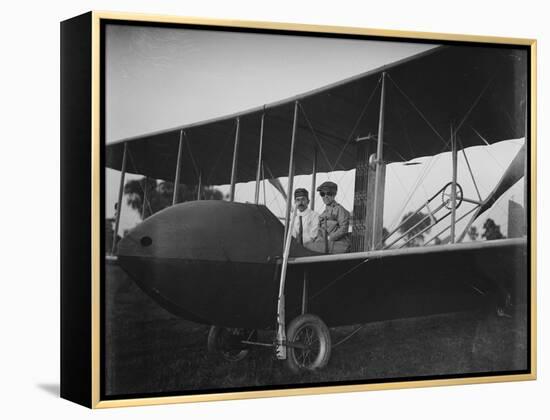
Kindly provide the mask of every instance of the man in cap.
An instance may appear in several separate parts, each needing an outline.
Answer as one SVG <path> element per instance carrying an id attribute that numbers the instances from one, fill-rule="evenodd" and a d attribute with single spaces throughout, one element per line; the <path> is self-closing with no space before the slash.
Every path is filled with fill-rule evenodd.
<path id="1" fill-rule="evenodd" d="M 309 198 L 308 191 L 303 188 L 297 188 L 294 193 L 295 205 L 297 209 L 297 213 L 292 230 L 292 234 L 301 245 L 306 245 L 313 241 L 318 236 L 319 220 L 319 216 L 316 212 L 309 208 Z"/>
<path id="2" fill-rule="evenodd" d="M 317 247 L 322 246 L 321 252 L 330 253 L 341 253 L 349 251 L 350 245 L 348 232 L 350 220 L 350 214 L 345 208 L 335 201 L 335 197 L 337 192 L 337 184 L 328 181 L 321 184 L 317 189 L 325 205 L 325 209 L 319 218 L 319 233 L 316 242 Z"/>

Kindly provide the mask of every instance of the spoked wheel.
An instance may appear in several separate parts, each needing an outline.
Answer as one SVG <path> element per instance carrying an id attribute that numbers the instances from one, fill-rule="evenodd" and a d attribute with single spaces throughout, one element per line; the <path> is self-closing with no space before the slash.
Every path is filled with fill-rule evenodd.
<path id="1" fill-rule="evenodd" d="M 209 353 L 220 355 L 225 360 L 231 362 L 236 362 L 244 359 L 249 354 L 249 350 L 246 345 L 241 342 L 244 340 L 254 339 L 257 332 L 238 328 L 228 328 L 216 326 L 212 326 L 209 331 L 207 345 Z"/>
<path id="2" fill-rule="evenodd" d="M 444 206 L 448 209 L 452 209 L 452 181 L 443 188 L 442 195 L 442 201 Z M 461 205 L 463 198 L 463 194 L 462 187 L 457 182 L 456 184 L 455 208 L 457 208 Z"/>
<path id="3" fill-rule="evenodd" d="M 289 324 L 287 335 L 287 362 L 289 367 L 294 373 L 298 373 L 302 371 L 312 371 L 320 369 L 326 366 L 330 357 L 331 349 L 331 339 L 329 330 L 325 323 L 317 316 L 310 314 L 305 314 L 297 317 Z"/>

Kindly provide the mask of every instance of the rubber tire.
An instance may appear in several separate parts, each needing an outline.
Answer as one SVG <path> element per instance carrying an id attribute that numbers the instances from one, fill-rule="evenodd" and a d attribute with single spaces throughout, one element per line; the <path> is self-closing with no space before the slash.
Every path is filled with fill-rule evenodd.
<path id="1" fill-rule="evenodd" d="M 227 328 L 223 327 L 215 326 L 211 326 L 208 336 L 207 342 L 207 346 L 208 352 L 215 355 L 220 356 L 225 360 L 231 362 L 237 362 L 242 360 L 246 358 L 249 354 L 249 350 L 247 349 L 240 350 L 239 352 L 234 354 L 227 351 L 223 348 L 223 343 L 220 341 L 223 340 L 223 334 L 226 334 Z"/>
<path id="2" fill-rule="evenodd" d="M 287 330 L 287 341 L 291 343 L 295 342 L 299 334 L 306 328 L 310 328 L 313 332 L 315 337 L 319 342 L 319 353 L 315 359 L 310 363 L 306 365 L 299 362 L 297 358 L 299 350 L 289 346 L 287 348 L 287 365 L 292 372 L 297 373 L 308 371 L 313 371 L 321 369 L 326 366 L 330 358 L 331 352 L 331 339 L 330 332 L 327 326 L 318 316 L 311 314 L 305 314 L 299 316 L 292 320 Z"/>

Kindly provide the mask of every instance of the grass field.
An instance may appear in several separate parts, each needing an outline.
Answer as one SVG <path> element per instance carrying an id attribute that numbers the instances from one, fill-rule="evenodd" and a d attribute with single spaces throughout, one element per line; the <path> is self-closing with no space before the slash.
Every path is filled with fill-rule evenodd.
<path id="1" fill-rule="evenodd" d="M 283 362 L 276 360 L 272 349 L 266 348 L 254 348 L 246 359 L 235 363 L 226 362 L 206 352 L 206 343 L 209 327 L 180 319 L 162 309 L 148 297 L 114 264 L 106 264 L 105 395 L 163 393 L 278 385 L 420 377 L 426 376 L 522 370 L 527 368 L 527 315 L 525 305 L 514 307 L 512 317 L 497 317 L 494 310 L 445 314 L 427 317 L 379 322 L 367 324 L 349 340 L 333 349 L 328 366 L 320 372 L 298 375 L 292 374 Z M 334 344 L 356 328 L 355 326 L 331 329 L 332 340 Z M 273 338 L 267 333 L 260 333 L 259 338 L 269 342 Z"/>

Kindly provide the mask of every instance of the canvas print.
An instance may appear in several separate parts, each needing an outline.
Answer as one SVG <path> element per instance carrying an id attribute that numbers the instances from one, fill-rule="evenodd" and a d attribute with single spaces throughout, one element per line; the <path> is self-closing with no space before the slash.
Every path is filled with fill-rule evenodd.
<path id="1" fill-rule="evenodd" d="M 530 372 L 530 279 L 529 196 L 530 110 L 529 49 L 523 46 L 430 41 L 182 25 L 143 24 L 108 20 L 102 22 L 103 247 L 105 256 L 102 275 L 102 399 L 393 382 L 424 379 L 506 375 Z"/>

